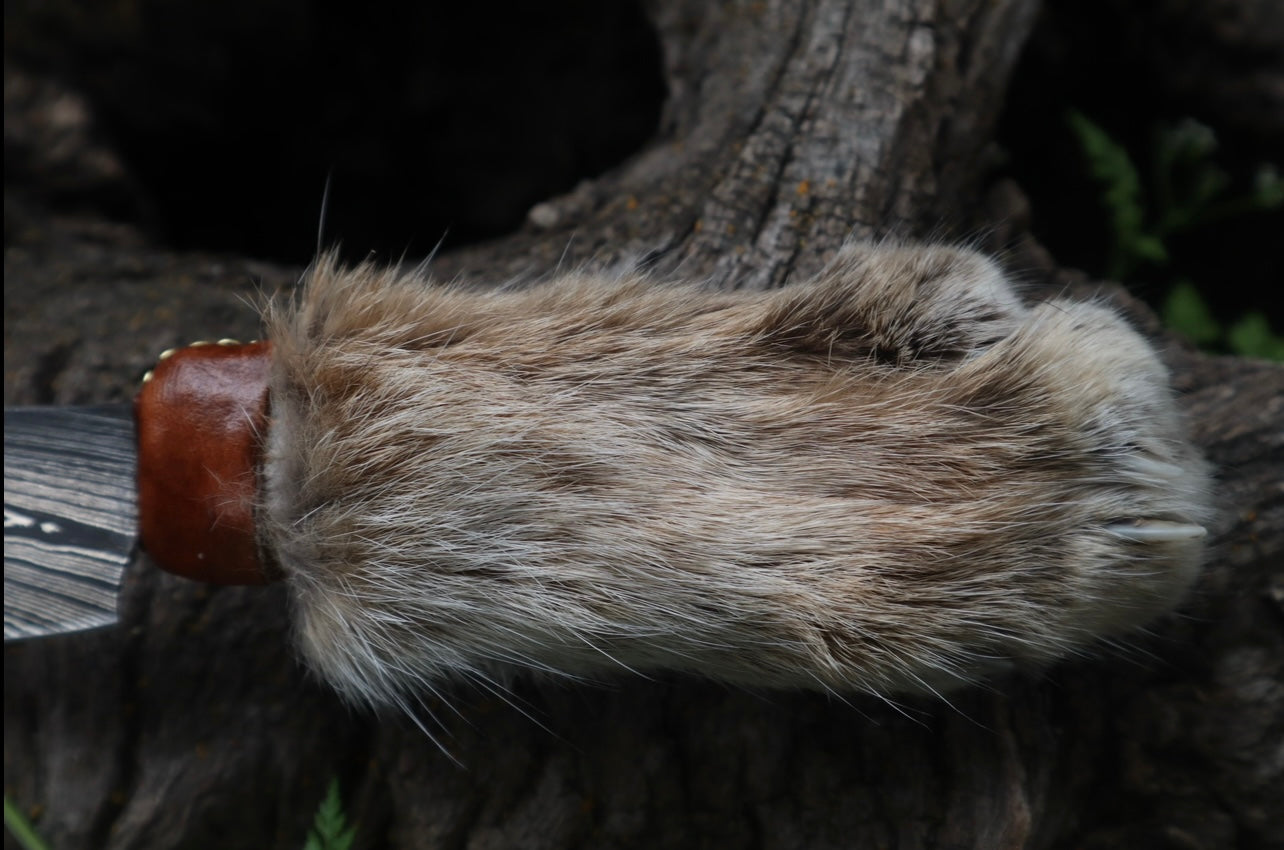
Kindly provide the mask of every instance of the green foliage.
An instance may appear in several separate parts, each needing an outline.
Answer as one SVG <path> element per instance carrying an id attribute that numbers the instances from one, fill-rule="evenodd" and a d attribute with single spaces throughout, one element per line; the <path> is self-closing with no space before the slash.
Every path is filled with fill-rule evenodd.
<path id="1" fill-rule="evenodd" d="M 1265 315 L 1259 311 L 1246 312 L 1228 329 L 1214 318 L 1203 298 L 1193 284 L 1186 280 L 1180 280 L 1171 290 L 1163 305 L 1162 316 L 1167 326 L 1184 335 L 1199 346 L 1206 348 L 1224 347 L 1237 355 L 1280 361 L 1284 361 L 1284 337 L 1273 332 Z"/>
<path id="2" fill-rule="evenodd" d="M 1168 255 L 1161 239 L 1147 229 L 1142 183 L 1137 169 L 1125 149 L 1117 143 L 1100 127 L 1078 112 L 1071 112 L 1069 120 L 1088 162 L 1090 173 L 1102 186 L 1102 201 L 1110 217 L 1113 240 L 1107 274 L 1115 280 L 1124 280 L 1143 262 L 1167 262 Z"/>
<path id="3" fill-rule="evenodd" d="M 1284 180 L 1272 164 L 1259 167 L 1248 194 L 1228 198 L 1232 178 L 1212 160 L 1218 143 L 1212 130 L 1190 118 L 1160 131 L 1157 136 L 1150 188 L 1154 203 L 1149 203 L 1141 174 L 1126 150 L 1102 128 L 1080 113 L 1071 112 L 1067 118 L 1087 161 L 1090 174 L 1102 186 L 1102 203 L 1109 217 L 1111 244 L 1106 273 L 1113 280 L 1128 281 L 1144 266 L 1166 266 L 1171 258 L 1168 248 L 1171 238 L 1220 220 L 1284 206 Z M 1179 278 L 1170 290 L 1162 311 L 1165 323 L 1203 347 L 1224 347 L 1240 355 L 1284 360 L 1284 338 L 1273 332 L 1265 315 L 1256 311 L 1245 314 L 1227 329 L 1212 314 L 1194 283 Z"/>
<path id="4" fill-rule="evenodd" d="M 16 805 L 5 795 L 4 800 L 4 816 L 6 828 L 17 844 L 25 850 L 49 850 L 49 846 L 38 834 L 30 822 Z"/>
<path id="5" fill-rule="evenodd" d="M 355 841 L 356 825 L 348 826 L 342 803 L 338 779 L 334 777 L 328 787 L 327 794 L 318 807 L 313 826 L 306 839 L 304 850 L 351 850 Z M 38 834 L 30 822 L 6 795 L 4 799 L 4 819 L 8 832 L 23 850 L 50 850 L 49 846 Z"/>
<path id="6" fill-rule="evenodd" d="M 1162 317 L 1166 325 L 1184 335 L 1197 345 L 1204 347 L 1214 345 L 1221 340 L 1224 332 L 1222 325 L 1214 318 L 1203 298 L 1193 284 L 1188 280 L 1183 279 L 1178 281 L 1170 291 L 1163 306 Z"/>
<path id="7" fill-rule="evenodd" d="M 1266 316 L 1259 311 L 1251 311 L 1244 315 L 1227 330 L 1227 342 L 1232 351 L 1240 355 L 1284 362 L 1284 336 L 1272 332 Z"/>
<path id="8" fill-rule="evenodd" d="M 356 825 L 348 826 L 343 808 L 338 779 L 334 777 L 329 786 L 326 795 L 318 807 L 314 820 L 314 825 L 307 838 L 303 850 L 350 850 L 355 840 Z"/>

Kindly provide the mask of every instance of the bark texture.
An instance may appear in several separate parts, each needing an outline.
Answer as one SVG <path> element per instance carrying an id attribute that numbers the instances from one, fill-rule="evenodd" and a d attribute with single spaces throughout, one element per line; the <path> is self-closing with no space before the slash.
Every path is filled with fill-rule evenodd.
<path id="1" fill-rule="evenodd" d="M 840 701 L 813 694 L 739 692 L 688 680 L 621 679 L 605 688 L 519 684 L 513 704 L 461 691 L 454 713 L 434 704 L 452 760 L 409 721 L 350 710 L 303 673 L 289 650 L 289 615 L 281 589 L 212 589 L 170 578 L 140 559 L 128 572 L 120 628 L 5 646 L 5 789 L 56 848 L 299 847 L 329 777 L 339 776 L 361 847 L 609 847 L 1202 848 L 1279 846 L 1284 839 L 1284 430 L 1284 368 L 1263 363 L 1203 356 L 1172 341 L 1168 354 L 1200 445 L 1217 468 L 1220 506 L 1211 562 L 1188 605 L 1129 646 L 935 702 Z M 727 286 L 769 287 L 816 270 L 849 235 L 960 236 L 984 227 L 1000 248 L 1023 235 L 1019 192 L 983 182 L 1007 78 L 1037 10 L 1033 0 L 654 2 L 648 8 L 663 44 L 669 95 L 658 132 L 646 148 L 615 170 L 533 208 L 519 233 L 439 257 L 439 275 L 495 280 L 544 274 L 564 263 L 636 262 Z M 255 300 L 293 282 L 298 270 L 229 256 L 161 250 L 131 228 L 80 214 L 49 215 L 39 194 L 6 176 L 5 403 L 69 403 L 125 399 L 157 351 L 197 338 L 256 335 Z M 74 94 L 39 98 L 39 84 L 6 67 L 6 157 L 21 144 L 54 157 L 53 137 L 78 139 L 54 171 L 128 194 L 119 166 L 79 123 Z M 1014 254 L 1033 286 L 1088 287 L 1081 278 L 1055 271 L 1035 248 Z M 1142 324 L 1159 331 L 1145 308 L 1108 289 Z M 47 134 L 19 138 L 19 124 Z"/>

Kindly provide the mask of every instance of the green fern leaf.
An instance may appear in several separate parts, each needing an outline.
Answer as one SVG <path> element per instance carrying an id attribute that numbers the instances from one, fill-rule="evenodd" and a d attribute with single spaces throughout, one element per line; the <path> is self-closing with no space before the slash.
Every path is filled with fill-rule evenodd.
<path id="1" fill-rule="evenodd" d="M 1078 139 L 1092 177 L 1102 185 L 1102 201 L 1110 218 L 1113 242 L 1107 275 L 1116 280 L 1125 280 L 1141 262 L 1161 263 L 1167 260 L 1167 252 L 1161 240 L 1147 233 L 1142 183 L 1138 170 L 1125 149 L 1111 138 L 1104 130 L 1081 113 L 1072 110 L 1067 119 Z"/>
<path id="2" fill-rule="evenodd" d="M 314 825 L 308 836 L 303 850 L 350 850 L 355 840 L 356 825 L 348 826 L 343 809 L 338 779 L 334 778 L 329 785 L 326 796 L 319 805 L 314 818 Z"/>

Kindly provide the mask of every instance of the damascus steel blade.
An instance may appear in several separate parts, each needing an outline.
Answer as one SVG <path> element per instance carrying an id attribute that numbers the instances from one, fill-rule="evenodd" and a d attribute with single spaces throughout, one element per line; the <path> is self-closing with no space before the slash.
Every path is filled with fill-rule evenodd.
<path id="1" fill-rule="evenodd" d="M 6 408 L 4 414 L 4 637 L 6 641 L 107 626 L 117 622 L 117 597 L 123 571 L 130 561 L 137 538 L 135 473 L 136 453 L 132 408 L 126 405 L 71 408 Z"/>

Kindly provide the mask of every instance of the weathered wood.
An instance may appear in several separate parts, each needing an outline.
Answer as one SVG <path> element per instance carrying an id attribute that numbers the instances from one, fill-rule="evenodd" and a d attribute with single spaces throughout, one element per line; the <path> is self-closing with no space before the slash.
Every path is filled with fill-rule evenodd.
<path id="1" fill-rule="evenodd" d="M 138 562 L 127 573 L 121 628 L 5 647 L 5 788 L 56 847 L 298 847 L 328 778 L 340 775 L 364 847 L 1005 847 L 1266 846 L 1280 839 L 1284 697 L 1284 368 L 1202 356 L 1174 344 L 1169 355 L 1199 442 L 1217 468 L 1221 514 L 1211 563 L 1188 606 L 1127 646 L 937 702 L 830 699 L 812 694 L 740 692 L 682 679 L 622 679 L 599 688 L 520 683 L 514 704 L 461 691 L 453 711 L 432 703 L 450 758 L 408 720 L 349 710 L 299 669 L 289 650 L 289 612 L 281 589 L 212 589 L 181 582 Z M 559 264 L 631 260 L 730 286 L 773 286 L 817 268 L 850 234 L 954 234 L 984 222 L 982 170 L 1006 79 L 1036 10 L 1025 0 L 873 3 L 850 0 L 703 3 L 654 1 L 671 93 L 660 131 L 649 147 L 617 170 L 533 209 L 521 233 L 439 258 L 438 273 L 496 280 L 546 273 Z M 126 228 L 39 215 L 6 200 L 5 403 L 123 400 L 155 352 L 196 337 L 253 335 L 256 293 L 288 284 L 296 271 L 232 258 L 158 251 Z"/>

